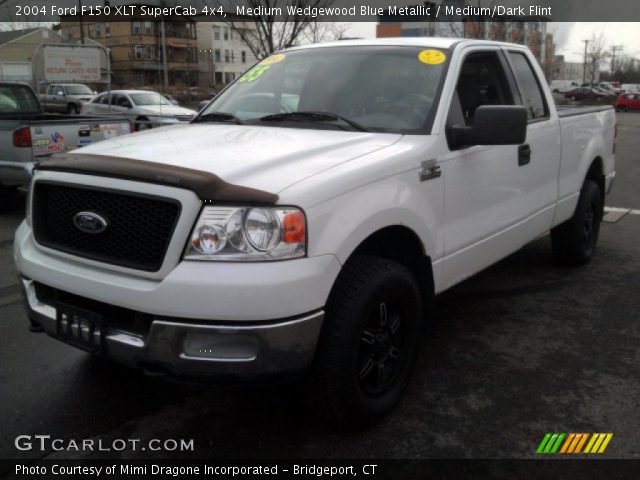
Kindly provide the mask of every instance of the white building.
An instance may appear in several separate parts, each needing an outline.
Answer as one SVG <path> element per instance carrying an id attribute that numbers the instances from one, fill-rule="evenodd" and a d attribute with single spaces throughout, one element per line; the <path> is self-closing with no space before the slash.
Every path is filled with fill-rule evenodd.
<path id="1" fill-rule="evenodd" d="M 197 22 L 197 36 L 198 58 L 199 81 L 201 85 L 222 88 L 231 82 L 254 64 L 256 60 L 247 44 L 243 41 L 237 29 L 254 29 L 253 22 L 244 22 L 234 25 L 234 28 L 224 22 Z"/>

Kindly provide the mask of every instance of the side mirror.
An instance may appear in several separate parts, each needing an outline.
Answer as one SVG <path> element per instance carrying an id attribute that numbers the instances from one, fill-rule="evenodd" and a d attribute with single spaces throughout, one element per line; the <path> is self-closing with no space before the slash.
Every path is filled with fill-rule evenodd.
<path id="1" fill-rule="evenodd" d="M 500 105 L 487 105 L 476 108 L 474 116 L 474 122 L 472 126 L 452 126 L 449 130 L 449 142 L 453 148 L 476 145 L 516 145 L 524 143 L 526 139 L 527 121 L 527 109 L 522 106 Z"/>

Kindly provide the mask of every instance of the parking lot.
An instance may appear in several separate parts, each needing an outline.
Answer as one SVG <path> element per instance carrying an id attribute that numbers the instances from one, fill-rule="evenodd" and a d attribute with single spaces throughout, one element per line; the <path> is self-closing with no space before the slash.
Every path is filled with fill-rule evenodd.
<path id="1" fill-rule="evenodd" d="M 121 438 L 194 439 L 194 452 L 99 452 L 100 457 L 317 458 L 513 458 L 532 457 L 545 432 L 612 432 L 614 436 L 604 456 L 610 458 L 640 458 L 640 314 L 640 114 L 618 114 L 617 179 L 606 206 L 622 209 L 602 226 L 598 251 L 589 266 L 574 270 L 559 267 L 552 261 L 548 237 L 541 238 L 505 260 L 440 296 L 431 336 L 422 342 L 422 353 L 414 378 L 400 407 L 382 423 L 363 432 L 337 432 L 315 419 L 302 403 L 300 390 L 294 386 L 187 386 L 145 377 L 136 372 L 91 360 L 87 354 L 46 337 L 28 332 L 11 253 L 13 233 L 23 216 L 23 197 L 0 216 L 0 422 L 0 458 L 65 458 L 79 455 L 67 452 L 17 451 L 13 438 L 23 434 L 45 434 L 64 439 L 108 439 Z"/>

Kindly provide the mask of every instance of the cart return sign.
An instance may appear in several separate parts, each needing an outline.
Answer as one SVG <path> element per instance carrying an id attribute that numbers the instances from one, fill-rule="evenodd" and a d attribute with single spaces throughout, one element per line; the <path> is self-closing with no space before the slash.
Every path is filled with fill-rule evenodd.
<path id="1" fill-rule="evenodd" d="M 44 49 L 45 70 L 44 75 L 47 82 L 96 82 L 100 81 L 101 74 L 100 69 L 100 49 L 88 47 L 50 46 L 46 46 Z"/>

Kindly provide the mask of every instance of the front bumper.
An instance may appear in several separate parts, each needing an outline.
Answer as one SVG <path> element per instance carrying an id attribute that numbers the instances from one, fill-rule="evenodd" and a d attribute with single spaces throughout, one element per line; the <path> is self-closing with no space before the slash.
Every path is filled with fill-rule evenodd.
<path id="1" fill-rule="evenodd" d="M 42 327 L 50 336 L 103 355 L 120 363 L 151 372 L 182 376 L 247 377 L 294 373 L 304 370 L 312 361 L 324 315 L 322 310 L 299 317 L 280 321 L 233 325 L 214 322 L 209 323 L 180 319 L 158 318 L 150 314 L 148 326 L 142 331 L 111 324 L 117 318 L 106 318 L 100 329 L 88 328 L 86 324 L 60 316 L 55 306 L 38 296 L 34 280 L 21 277 L 21 284 L 30 321 Z M 100 313 L 110 311 L 108 305 L 67 294 Z M 69 337 L 76 339 L 82 336 L 85 341 L 80 346 Z"/>

